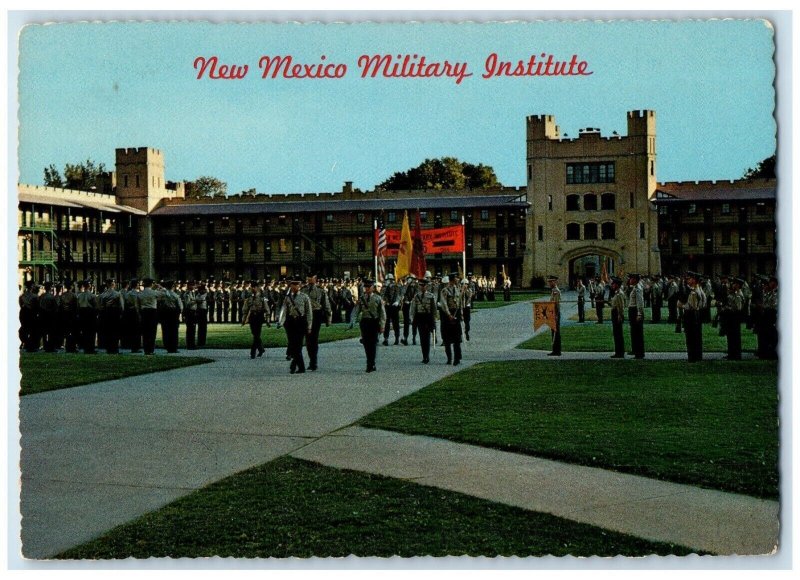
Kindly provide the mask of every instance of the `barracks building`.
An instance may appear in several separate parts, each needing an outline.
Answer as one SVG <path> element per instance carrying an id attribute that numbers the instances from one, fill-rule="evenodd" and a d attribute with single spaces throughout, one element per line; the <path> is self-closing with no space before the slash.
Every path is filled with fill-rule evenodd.
<path id="1" fill-rule="evenodd" d="M 515 287 L 541 286 L 546 275 L 556 274 L 566 281 L 608 272 L 673 273 L 691 269 L 706 273 L 752 274 L 776 271 L 775 215 L 776 187 L 775 179 L 727 182 L 657 183 L 656 112 L 646 110 L 627 113 L 628 135 L 603 136 L 598 128 L 583 128 L 575 139 L 562 136 L 553 116 L 539 115 L 527 117 L 527 184 L 522 187 L 470 190 L 357 191 L 347 181 L 340 192 L 281 195 L 245 193 L 224 198 L 187 198 L 183 183 L 166 181 L 164 152 L 150 148 L 117 149 L 115 168 L 99 191 L 77 191 L 22 184 L 18 186 L 18 242 L 19 284 L 28 278 L 39 282 L 66 278 L 102 280 L 149 276 L 159 279 L 273 279 L 313 272 L 332 277 L 368 275 L 374 272 L 374 223 L 379 220 L 388 229 L 399 229 L 406 210 L 412 227 L 418 211 L 423 229 L 464 224 L 467 272 L 492 278 L 505 271 Z M 428 256 L 428 270 L 439 273 L 455 271 L 463 256 L 459 253 Z"/>

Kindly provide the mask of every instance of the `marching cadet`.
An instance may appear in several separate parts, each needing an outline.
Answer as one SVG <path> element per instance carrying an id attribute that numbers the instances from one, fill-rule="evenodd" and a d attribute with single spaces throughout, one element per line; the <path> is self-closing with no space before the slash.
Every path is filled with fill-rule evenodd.
<path id="1" fill-rule="evenodd" d="M 676 276 L 672 275 L 669 278 L 669 283 L 666 291 L 666 295 L 668 310 L 668 323 L 675 324 L 678 320 L 678 309 L 677 305 L 679 298 L 679 289 Z"/>
<path id="2" fill-rule="evenodd" d="M 386 313 L 387 320 L 384 332 L 384 337 L 383 346 L 389 346 L 388 338 L 392 327 L 394 328 L 395 341 L 394 345 L 399 345 L 399 323 L 400 303 L 402 298 L 401 291 L 401 287 L 395 283 L 394 275 L 390 273 L 386 275 L 386 284 L 382 292 Z"/>
<path id="3" fill-rule="evenodd" d="M 44 283 L 44 293 L 40 295 L 38 300 L 39 308 L 39 327 L 45 352 L 56 352 L 56 340 L 59 312 L 59 304 L 58 299 L 53 292 L 53 284 L 48 281 Z"/>
<path id="4" fill-rule="evenodd" d="M 591 308 L 595 308 L 596 285 L 595 279 L 590 277 L 588 285 L 588 290 L 590 298 L 590 304 Z"/>
<path id="5" fill-rule="evenodd" d="M 471 311 L 473 299 L 473 293 L 470 287 L 469 281 L 464 278 L 461 282 L 461 303 L 464 325 L 464 332 L 466 340 L 469 341 L 470 339 L 469 333 L 470 331 Z"/>
<path id="6" fill-rule="evenodd" d="M 152 288 L 153 283 L 153 279 L 148 277 L 143 279 L 143 288 L 139 293 L 139 303 L 141 320 L 142 342 L 145 355 L 153 355 L 155 352 L 155 346 L 158 323 L 158 303 L 159 293 Z"/>
<path id="7" fill-rule="evenodd" d="M 419 332 L 421 349 L 423 358 L 421 364 L 429 364 L 430 358 L 431 336 L 435 329 L 435 324 L 439 311 L 436 298 L 434 294 L 427 289 L 430 281 L 427 277 L 419 281 L 418 285 L 419 289 L 413 299 L 409 308 L 409 315 L 412 320 L 413 328 Z"/>
<path id="8" fill-rule="evenodd" d="M 183 305 L 179 296 L 173 291 L 174 285 L 173 281 L 169 280 L 164 282 L 164 287 L 158 298 L 158 316 L 161 324 L 162 334 L 162 339 L 165 350 L 169 353 L 178 353 L 178 348 L 179 329 L 180 315 L 183 309 Z"/>
<path id="9" fill-rule="evenodd" d="M 694 272 L 687 272 L 687 280 L 688 292 L 686 300 L 683 306 L 683 324 L 686 335 L 687 354 L 689 362 L 697 362 L 702 360 L 702 312 L 704 304 L 702 291 L 699 286 L 700 275 Z"/>
<path id="10" fill-rule="evenodd" d="M 61 313 L 61 325 L 65 341 L 65 352 L 70 353 L 78 353 L 79 333 L 78 321 L 77 317 L 78 313 L 77 296 L 74 290 L 74 283 L 68 279 L 65 280 L 64 291 L 60 297 Z"/>
<path id="11" fill-rule="evenodd" d="M 241 325 L 249 324 L 253 339 L 250 350 L 250 358 L 254 359 L 257 351 L 259 358 L 266 352 L 262 343 L 261 334 L 262 328 L 265 322 L 270 327 L 269 319 L 270 311 L 268 295 L 259 287 L 259 283 L 255 280 L 251 282 L 251 292 L 245 300 L 243 305 L 244 311 L 244 317 Z"/>
<path id="12" fill-rule="evenodd" d="M 597 324 L 603 324 L 603 311 L 605 304 L 605 296 L 606 290 L 604 282 L 599 278 L 595 281 L 595 301 L 597 320 Z"/>
<path id="13" fill-rule="evenodd" d="M 187 282 L 187 289 L 182 298 L 183 306 L 183 314 L 186 330 L 186 337 L 185 341 L 187 350 L 196 350 L 197 310 L 197 303 L 196 292 L 194 288 L 194 280 Z"/>
<path id="14" fill-rule="evenodd" d="M 300 291 L 308 296 L 311 303 L 312 313 L 312 321 L 311 328 L 306 341 L 306 347 L 309 357 L 309 363 L 308 370 L 312 371 L 316 371 L 318 367 L 319 334 L 321 326 L 324 322 L 327 328 L 331 325 L 332 311 L 327 291 L 320 287 L 317 283 L 317 276 L 311 273 L 307 278 L 307 283 Z"/>
<path id="15" fill-rule="evenodd" d="M 730 280 L 731 288 L 726 294 L 725 303 L 718 306 L 718 311 L 720 318 L 720 325 L 724 330 L 727 341 L 727 354 L 724 358 L 728 360 L 741 360 L 741 325 L 743 320 L 744 304 L 744 299 L 741 288 L 744 281 L 740 278 L 733 278 Z"/>
<path id="16" fill-rule="evenodd" d="M 290 282 L 289 292 L 284 299 L 279 321 L 279 326 L 283 325 L 286 331 L 288 344 L 287 355 L 291 359 L 290 374 L 305 373 L 305 364 L 302 351 L 303 347 L 303 338 L 311 333 L 313 321 L 313 314 L 311 302 L 307 295 L 300 291 L 300 280 L 295 279 Z"/>
<path id="17" fill-rule="evenodd" d="M 461 336 L 462 332 L 461 323 L 463 314 L 461 308 L 461 292 L 457 285 L 457 274 L 451 274 L 442 278 L 442 283 L 446 285 L 441 292 L 439 306 L 442 312 L 441 327 L 442 338 L 447 358 L 446 364 L 459 365 L 462 358 L 461 347 Z"/>
<path id="18" fill-rule="evenodd" d="M 585 304 L 586 288 L 583 282 L 582 278 L 578 277 L 576 286 L 577 298 L 578 320 L 579 324 L 585 322 Z"/>
<path id="19" fill-rule="evenodd" d="M 38 351 L 39 336 L 38 329 L 38 317 L 39 301 L 38 294 L 39 288 L 31 281 L 26 281 L 23 293 L 19 298 L 20 312 L 19 316 L 20 320 L 20 339 L 27 353 Z"/>
<path id="20" fill-rule="evenodd" d="M 197 331 L 197 348 L 206 346 L 208 319 L 209 295 L 205 284 L 201 283 L 195 291 L 195 296 L 197 307 L 196 315 Z"/>
<path id="21" fill-rule="evenodd" d="M 561 356 L 560 317 L 560 311 L 561 293 L 557 284 L 559 277 L 551 275 L 546 279 L 551 290 L 550 301 L 554 303 L 554 311 L 556 330 L 551 329 L 551 339 L 552 349 L 548 356 Z M 593 283 L 590 279 L 590 289 Z"/>
<path id="22" fill-rule="evenodd" d="M 383 300 L 374 290 L 374 282 L 368 279 L 363 281 L 364 293 L 357 301 L 349 328 L 353 328 L 355 321 L 359 321 L 361 333 L 361 341 L 364 347 L 367 362 L 366 369 L 367 373 L 376 371 L 376 354 L 379 335 L 383 333 L 386 322 L 386 313 Z"/>
<path id="23" fill-rule="evenodd" d="M 345 316 L 344 322 L 349 323 L 351 322 L 352 312 L 355 306 L 355 302 L 356 298 L 353 293 L 355 286 L 351 286 L 348 280 L 346 279 L 341 291 L 342 301 L 342 305 L 344 310 Z"/>
<path id="24" fill-rule="evenodd" d="M 138 286 L 138 279 L 132 278 L 129 282 L 126 290 L 122 293 L 124 302 L 123 319 L 123 333 L 122 342 L 123 348 L 128 348 L 133 353 L 141 352 L 141 319 Z"/>
<path id="25" fill-rule="evenodd" d="M 625 318 L 625 296 L 621 289 L 622 280 L 616 277 L 611 278 L 610 302 L 612 329 L 614 345 L 614 354 L 610 358 L 624 358 L 625 349 L 624 342 L 623 326 Z"/>
<path id="26" fill-rule="evenodd" d="M 628 284 L 631 288 L 631 292 L 628 301 L 628 313 L 631 337 L 632 351 L 636 359 L 643 359 L 645 355 L 644 336 L 644 301 L 643 288 L 639 274 L 632 273 L 628 275 Z"/>
<path id="27" fill-rule="evenodd" d="M 80 344 L 85 354 L 95 354 L 95 340 L 97 320 L 97 298 L 94 293 L 90 290 L 91 284 L 89 280 L 85 280 L 80 283 L 80 290 L 77 295 L 78 314 L 78 318 L 80 337 Z"/>
<path id="28" fill-rule="evenodd" d="M 116 289 L 116 282 L 110 278 L 106 283 L 106 290 L 99 296 L 98 301 L 100 313 L 100 325 L 107 354 L 119 354 L 120 331 L 120 325 L 124 308 L 124 301 L 122 295 Z"/>
<path id="29" fill-rule="evenodd" d="M 413 321 L 410 312 L 410 308 L 413 301 L 419 291 L 419 285 L 414 274 L 410 273 L 407 278 L 402 294 L 403 330 L 403 337 L 400 342 L 404 345 L 408 346 L 409 326 L 411 329 L 413 345 L 416 345 L 417 327 Z"/>
<path id="30" fill-rule="evenodd" d="M 763 354 L 762 358 L 772 360 L 777 359 L 778 335 L 777 323 L 778 299 L 778 280 L 774 275 L 769 277 L 763 297 L 763 304 L 762 319 L 761 323 L 763 336 Z"/>

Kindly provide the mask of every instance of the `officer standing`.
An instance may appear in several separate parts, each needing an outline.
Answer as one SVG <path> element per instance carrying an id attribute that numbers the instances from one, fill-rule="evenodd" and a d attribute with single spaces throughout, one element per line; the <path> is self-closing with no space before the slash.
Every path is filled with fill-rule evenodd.
<path id="1" fill-rule="evenodd" d="M 435 328 L 435 323 L 438 316 L 438 311 L 436 297 L 428 289 L 430 279 L 426 278 L 419 281 L 419 290 L 413 299 L 409 308 L 409 315 L 412 320 L 413 327 L 419 332 L 421 349 L 423 358 L 422 363 L 427 365 L 430 361 L 431 336 Z"/>
<path id="2" fill-rule="evenodd" d="M 116 281 L 109 279 L 106 284 L 106 290 L 102 293 L 98 299 L 100 311 L 100 323 L 105 343 L 104 346 L 108 354 L 119 354 L 120 326 L 124 309 L 124 301 L 122 295 L 116 289 Z"/>
<path id="3" fill-rule="evenodd" d="M 457 274 L 451 274 L 442 278 L 442 282 L 446 285 L 441 292 L 439 305 L 442 312 L 441 328 L 443 341 L 447 358 L 446 364 L 459 365 L 462 358 L 461 347 L 461 337 L 462 333 L 461 322 L 463 314 L 462 309 L 461 292 L 457 285 Z"/>
<path id="4" fill-rule="evenodd" d="M 552 349 L 548 356 L 561 356 L 560 317 L 560 311 L 561 293 L 557 283 L 559 279 L 557 276 L 551 275 L 546 279 L 551 290 L 550 301 L 554 303 L 555 330 L 551 329 L 551 339 Z M 590 289 L 592 283 L 590 280 Z"/>
<path id="5" fill-rule="evenodd" d="M 614 354 L 610 358 L 624 358 L 625 349 L 624 342 L 623 326 L 625 318 L 625 296 L 621 289 L 622 280 L 617 277 L 611 277 L 610 304 L 612 328 L 614 344 Z"/>
<path id="6" fill-rule="evenodd" d="M 410 273 L 407 278 L 402 294 L 403 330 L 403 337 L 400 342 L 404 345 L 408 346 L 409 327 L 411 328 L 413 344 L 416 344 L 417 326 L 413 323 L 410 311 L 411 304 L 419 291 L 419 285 L 414 274 Z"/>
<path id="7" fill-rule="evenodd" d="M 382 293 L 386 311 L 386 316 L 387 320 L 384 332 L 384 337 L 383 346 L 389 346 L 388 338 L 392 327 L 394 328 L 395 341 L 395 345 L 399 344 L 399 319 L 401 295 L 401 288 L 395 283 L 394 276 L 392 273 L 386 275 L 386 283 Z"/>
<path id="8" fill-rule="evenodd" d="M 643 359 L 645 355 L 644 336 L 644 292 L 639 273 L 629 273 L 628 285 L 631 289 L 630 295 L 628 299 L 628 313 L 631 337 L 632 351 L 636 359 Z"/>
<path id="9" fill-rule="evenodd" d="M 291 359 L 290 374 L 305 373 L 305 364 L 302 351 L 303 347 L 303 338 L 311 333 L 313 318 L 311 302 L 306 294 L 300 292 L 300 280 L 295 279 L 290 282 L 289 292 L 284 299 L 279 321 L 279 325 L 285 326 L 288 341 L 287 356 Z"/>
<path id="10" fill-rule="evenodd" d="M 469 281 L 464 278 L 461 282 L 462 313 L 464 324 L 464 332 L 466 340 L 470 341 L 470 334 L 471 311 L 473 299 L 473 293 L 470 287 Z"/>
<path id="11" fill-rule="evenodd" d="M 141 319 L 138 286 L 138 279 L 134 278 L 129 281 L 126 291 L 122 292 L 124 301 L 123 322 L 123 348 L 128 348 L 133 353 L 141 352 Z"/>
<path id="12" fill-rule="evenodd" d="M 249 324 L 253 339 L 250 351 L 250 358 L 254 359 L 257 351 L 259 358 L 266 352 L 262 344 L 261 333 L 265 321 L 268 327 L 270 314 L 269 301 L 264 291 L 259 287 L 258 282 L 254 280 L 251 284 L 252 291 L 243 304 L 244 314 L 242 325 Z"/>
<path id="13" fill-rule="evenodd" d="M 364 347 L 367 365 L 365 369 L 367 373 L 376 371 L 376 354 L 379 335 L 384 332 L 386 321 L 386 312 L 382 298 L 374 290 L 374 282 L 368 279 L 363 281 L 364 292 L 355 305 L 351 322 L 349 328 L 353 327 L 356 320 L 360 321 L 361 341 Z"/>
<path id="14" fill-rule="evenodd" d="M 689 362 L 697 362 L 702 360 L 702 319 L 703 301 L 702 292 L 699 287 L 700 275 L 694 272 L 687 272 L 687 278 L 688 292 L 686 301 L 683 305 L 683 324 L 686 335 L 687 354 Z"/>
<path id="15" fill-rule="evenodd" d="M 731 289 L 726 293 L 725 304 L 717 307 L 720 317 L 720 324 L 724 329 L 724 333 L 727 340 L 727 354 L 724 358 L 728 360 L 741 360 L 741 325 L 743 321 L 744 305 L 744 297 L 741 289 L 744 282 L 741 278 L 731 278 Z"/>
<path id="16" fill-rule="evenodd" d="M 159 296 L 158 303 L 159 307 L 158 309 L 162 332 L 162 338 L 165 348 L 168 353 L 178 353 L 178 346 L 180 315 L 183 309 L 183 305 L 179 296 L 173 291 L 174 285 L 173 281 L 168 280 L 164 284 L 164 288 Z"/>
<path id="17" fill-rule="evenodd" d="M 197 310 L 197 304 L 196 293 L 194 287 L 194 281 L 192 280 L 187 283 L 187 290 L 184 295 L 182 300 L 183 304 L 183 316 L 185 324 L 186 339 L 185 340 L 187 350 L 196 350 Z"/>
<path id="18" fill-rule="evenodd" d="M 586 288 L 583 282 L 582 278 L 578 277 L 576 284 L 577 302 L 578 318 L 578 322 L 581 323 L 585 322 L 585 306 Z"/>
<path id="19" fill-rule="evenodd" d="M 94 293 L 90 290 L 91 284 L 87 279 L 80 283 L 80 290 L 77 295 L 78 315 L 78 320 L 80 336 L 80 344 L 85 354 L 95 354 L 95 342 L 97 319 L 97 298 Z"/>
<path id="20" fill-rule="evenodd" d="M 158 303 L 159 293 L 152 288 L 153 283 L 153 279 L 148 277 L 143 279 L 143 288 L 139 294 L 139 301 L 141 320 L 142 342 L 145 355 L 153 355 L 155 351 L 155 346 L 158 322 Z"/>
<path id="21" fill-rule="evenodd" d="M 316 371 L 318 366 L 319 334 L 323 321 L 327 327 L 331 326 L 332 312 L 331 306 L 327 292 L 317 284 L 317 277 L 314 273 L 307 277 L 306 285 L 300 291 L 308 296 L 311 304 L 312 312 L 312 320 L 311 329 L 306 342 L 306 347 L 309 357 L 309 363 L 308 370 L 312 371 Z"/>

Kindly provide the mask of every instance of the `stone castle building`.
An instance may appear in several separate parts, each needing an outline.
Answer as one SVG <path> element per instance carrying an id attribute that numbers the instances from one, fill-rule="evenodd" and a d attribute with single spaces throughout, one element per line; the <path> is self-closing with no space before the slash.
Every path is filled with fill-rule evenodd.
<path id="1" fill-rule="evenodd" d="M 646 274 L 695 268 L 710 274 L 721 269 L 733 274 L 769 273 L 775 270 L 775 180 L 659 184 L 656 180 L 656 112 L 629 111 L 627 135 L 602 136 L 599 129 L 585 128 L 573 139 L 561 134 L 553 115 L 527 117 L 527 186 L 455 191 L 431 190 L 359 192 L 346 182 L 341 192 L 281 195 L 247 193 L 223 198 L 187 198 L 184 184 L 166 181 L 164 153 L 152 148 L 116 149 L 116 171 L 108 175 L 103 191 L 73 191 L 19 184 L 18 188 L 18 238 L 19 280 L 127 278 L 131 277 L 240 279 L 300 276 L 313 270 L 324 276 L 371 275 L 374 271 L 373 223 L 379 219 L 388 228 L 399 228 L 406 210 L 412 225 L 419 211 L 423 229 L 465 223 L 467 272 L 493 278 L 506 271 L 515 287 L 540 286 L 547 275 L 555 274 L 571 285 L 575 278 L 634 271 Z M 462 254 L 428 255 L 429 269 L 440 274 L 457 270 Z"/>

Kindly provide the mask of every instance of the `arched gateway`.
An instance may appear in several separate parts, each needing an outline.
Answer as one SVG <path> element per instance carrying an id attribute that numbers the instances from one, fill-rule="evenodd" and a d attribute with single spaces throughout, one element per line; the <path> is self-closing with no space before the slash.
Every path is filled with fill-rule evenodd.
<path id="1" fill-rule="evenodd" d="M 563 282 L 568 283 L 570 288 L 574 287 L 578 278 L 582 278 L 585 283 L 591 278 L 598 276 L 610 276 L 624 270 L 624 263 L 620 254 L 613 250 L 595 246 L 584 246 L 579 248 L 575 248 L 563 254 L 560 261 L 561 266 L 567 266 L 567 279 Z"/>

